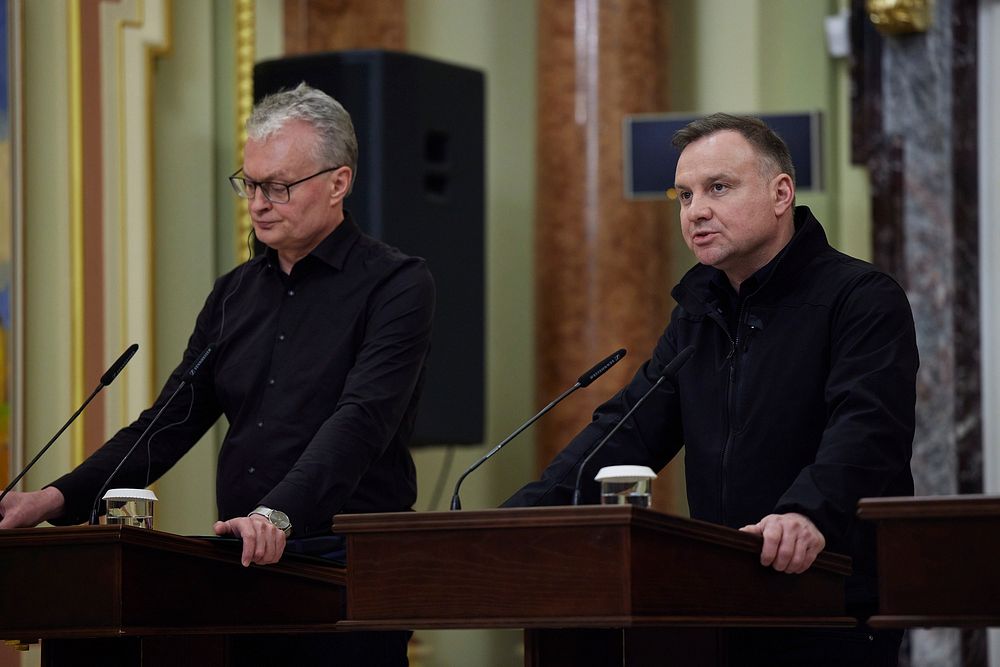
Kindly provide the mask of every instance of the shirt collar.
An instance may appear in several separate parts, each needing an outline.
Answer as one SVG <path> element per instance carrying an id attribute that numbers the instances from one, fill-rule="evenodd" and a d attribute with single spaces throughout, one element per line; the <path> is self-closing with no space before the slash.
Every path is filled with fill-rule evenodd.
<path id="1" fill-rule="evenodd" d="M 306 257 L 313 257 L 338 270 L 343 270 L 348 254 L 362 233 L 349 212 L 345 210 L 342 222 L 319 243 Z M 267 264 L 271 266 L 278 266 L 277 250 L 266 246 L 265 253 Z"/>

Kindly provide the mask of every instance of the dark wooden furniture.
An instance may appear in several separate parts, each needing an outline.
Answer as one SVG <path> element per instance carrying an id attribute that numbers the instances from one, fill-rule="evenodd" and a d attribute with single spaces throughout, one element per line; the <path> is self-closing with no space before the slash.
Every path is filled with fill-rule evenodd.
<path id="1" fill-rule="evenodd" d="M 253 632 L 284 633 L 333 630 L 345 611 L 344 569 L 312 559 L 288 555 L 276 566 L 242 568 L 239 562 L 239 544 L 176 536 L 162 532 L 116 526 L 0 530 L 0 638 L 31 643 L 41 640 L 43 664 L 108 664 L 108 655 L 116 655 L 117 664 L 225 664 L 225 639 L 227 635 Z"/>
<path id="2" fill-rule="evenodd" d="M 869 621 L 875 627 L 952 626 L 979 627 L 1000 625 L 1000 571 L 996 568 L 1000 553 L 1000 497 L 976 495 L 864 499 L 859 502 L 858 516 L 877 523 L 880 613 Z"/>
<path id="3" fill-rule="evenodd" d="M 526 627 L 526 664 L 568 665 L 605 664 L 646 664 L 717 664 L 715 627 L 727 626 L 854 625 L 844 610 L 844 578 L 851 571 L 849 558 L 822 553 L 815 566 L 803 575 L 785 575 L 759 565 L 760 538 L 724 527 L 628 506 L 588 506 L 452 512 L 336 516 L 334 530 L 348 537 L 347 616 L 340 626 L 354 629 Z"/>

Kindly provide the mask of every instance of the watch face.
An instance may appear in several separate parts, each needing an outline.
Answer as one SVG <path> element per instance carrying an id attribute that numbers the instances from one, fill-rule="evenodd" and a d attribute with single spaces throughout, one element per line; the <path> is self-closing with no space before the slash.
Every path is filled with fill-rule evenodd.
<path id="1" fill-rule="evenodd" d="M 290 522 L 288 516 L 283 512 L 276 510 L 272 510 L 269 517 L 270 522 L 280 529 L 285 530 L 290 526 Z"/>
<path id="2" fill-rule="evenodd" d="M 274 526 L 286 533 L 286 537 L 290 533 L 291 525 L 288 515 L 283 512 L 262 506 L 258 506 L 251 514 L 257 514 L 263 516 Z"/>

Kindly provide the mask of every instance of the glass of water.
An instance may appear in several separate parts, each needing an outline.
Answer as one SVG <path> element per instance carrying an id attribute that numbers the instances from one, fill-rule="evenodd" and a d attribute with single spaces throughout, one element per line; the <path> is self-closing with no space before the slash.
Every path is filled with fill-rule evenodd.
<path id="1" fill-rule="evenodd" d="M 649 507 L 651 503 L 651 484 L 656 475 L 649 467 L 630 465 L 607 466 L 600 470 L 595 478 L 601 485 L 601 505 L 622 505 L 626 504 L 641 507 Z"/>
<path id="2" fill-rule="evenodd" d="M 119 488 L 110 490 L 102 497 L 107 503 L 106 524 L 111 525 L 125 525 L 143 528 L 153 528 L 153 507 L 157 498 L 153 492 L 145 489 L 133 489 Z"/>

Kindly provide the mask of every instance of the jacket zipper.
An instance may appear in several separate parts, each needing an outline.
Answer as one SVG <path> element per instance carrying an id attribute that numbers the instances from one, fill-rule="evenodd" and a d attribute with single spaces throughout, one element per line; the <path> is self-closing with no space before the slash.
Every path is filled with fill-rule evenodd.
<path id="1" fill-rule="evenodd" d="M 727 434 L 723 446 L 721 455 L 720 496 L 720 522 L 726 524 L 727 517 L 726 508 L 728 454 L 734 439 L 734 432 L 733 421 L 735 410 L 735 395 L 736 373 L 738 358 L 741 326 L 746 310 L 748 299 L 744 299 L 740 306 L 736 321 L 736 335 L 735 339 L 726 331 L 727 336 L 731 344 L 729 359 L 729 375 L 726 394 L 726 424 Z"/>

